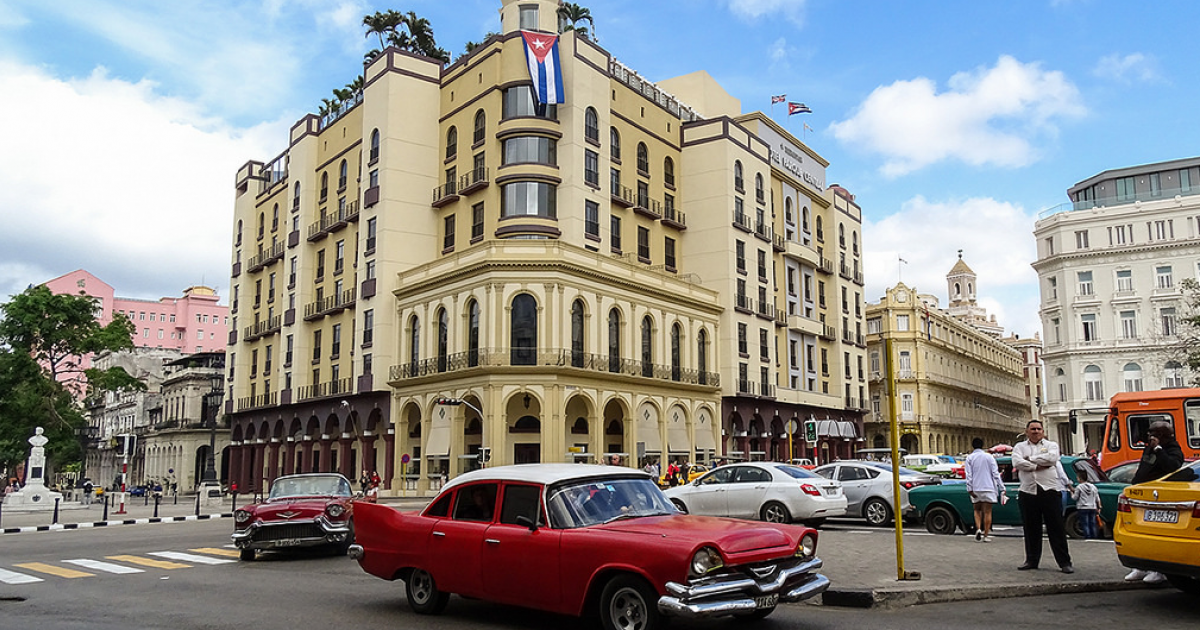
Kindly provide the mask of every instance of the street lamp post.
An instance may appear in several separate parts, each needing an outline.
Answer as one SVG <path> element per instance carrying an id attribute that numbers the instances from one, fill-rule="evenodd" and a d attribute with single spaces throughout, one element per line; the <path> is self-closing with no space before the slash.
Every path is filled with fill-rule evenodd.
<path id="1" fill-rule="evenodd" d="M 202 396 L 202 420 L 210 428 L 210 442 L 204 470 L 202 474 L 201 484 L 217 484 L 217 476 L 215 468 L 215 438 L 218 415 L 217 411 L 223 399 L 223 377 L 215 374 L 210 381 L 210 391 Z"/>

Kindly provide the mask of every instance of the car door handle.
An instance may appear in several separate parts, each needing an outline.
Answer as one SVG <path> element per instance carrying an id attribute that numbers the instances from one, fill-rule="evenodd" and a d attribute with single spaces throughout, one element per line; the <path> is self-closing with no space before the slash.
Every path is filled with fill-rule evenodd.
<path id="1" fill-rule="evenodd" d="M 501 542 L 497 539 L 492 539 L 488 538 L 490 539 L 485 539 L 485 543 L 493 545 L 497 545 Z"/>
<path id="2" fill-rule="evenodd" d="M 439 537 L 444 537 L 446 534 L 443 532 L 438 531 L 434 531 L 431 535 Z"/>

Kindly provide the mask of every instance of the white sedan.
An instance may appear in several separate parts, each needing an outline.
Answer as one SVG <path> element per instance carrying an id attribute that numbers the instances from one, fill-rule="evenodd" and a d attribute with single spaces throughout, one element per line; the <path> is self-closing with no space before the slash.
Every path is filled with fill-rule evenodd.
<path id="1" fill-rule="evenodd" d="M 718 467 L 691 483 L 666 490 L 665 494 L 679 510 L 691 514 L 745 518 L 757 518 L 768 522 L 787 523 L 794 521 L 802 521 L 814 526 L 820 524 L 825 518 L 845 515 L 847 500 L 838 481 L 825 478 L 805 469 L 779 462 L 749 462 Z"/>

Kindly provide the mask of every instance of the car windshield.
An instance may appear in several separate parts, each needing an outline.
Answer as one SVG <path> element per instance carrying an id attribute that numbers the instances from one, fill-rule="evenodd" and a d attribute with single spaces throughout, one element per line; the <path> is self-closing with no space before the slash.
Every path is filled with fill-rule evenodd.
<path id="1" fill-rule="evenodd" d="M 793 466 L 787 465 L 777 465 L 776 468 L 781 471 L 794 478 L 801 479 L 822 478 L 822 476 L 811 471 Z"/>
<path id="2" fill-rule="evenodd" d="M 340 496 L 347 497 L 351 495 L 351 488 L 349 482 L 342 476 L 313 476 L 311 477 L 297 477 L 277 479 L 272 486 L 268 500 L 274 500 L 298 497 L 321 496 Z"/>
<path id="3" fill-rule="evenodd" d="M 675 509 L 652 480 L 643 478 L 624 479 L 620 478 L 608 478 L 599 480 L 577 480 L 560 484 L 551 488 L 548 497 L 547 505 L 552 525 L 559 528 L 576 528 L 599 524 L 624 518 L 632 518 L 676 513 Z"/>
<path id="4" fill-rule="evenodd" d="M 890 472 L 893 470 L 891 464 L 880 462 L 868 461 L 863 463 L 873 467 L 881 469 Z M 908 468 L 900 467 L 898 470 L 901 476 L 911 475 L 918 476 L 925 476 L 925 474 Z"/>
<path id="5" fill-rule="evenodd" d="M 1072 467 L 1076 474 L 1078 480 L 1086 480 L 1093 483 L 1104 482 L 1110 481 L 1107 475 L 1095 464 L 1087 459 L 1080 459 L 1073 462 Z"/>

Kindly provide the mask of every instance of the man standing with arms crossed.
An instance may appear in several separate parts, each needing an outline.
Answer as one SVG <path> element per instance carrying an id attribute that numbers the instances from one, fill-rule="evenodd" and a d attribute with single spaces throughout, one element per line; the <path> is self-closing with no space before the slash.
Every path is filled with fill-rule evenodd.
<path id="1" fill-rule="evenodd" d="M 1045 438 L 1043 425 L 1038 419 L 1027 422 L 1026 440 L 1016 445 L 1012 452 L 1012 463 L 1020 478 L 1019 506 L 1022 517 L 1025 551 L 1025 561 L 1018 570 L 1031 570 L 1039 568 L 1042 550 L 1041 533 L 1043 522 L 1055 560 L 1063 573 L 1075 573 L 1068 550 L 1062 506 L 1062 487 L 1057 475 L 1057 466 L 1060 455 L 1059 445 Z"/>

